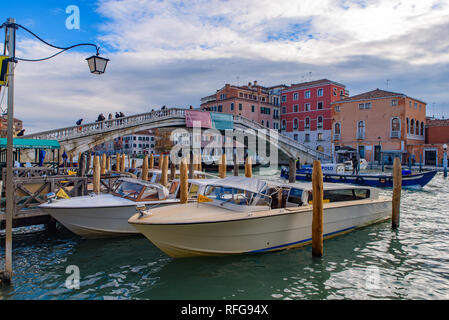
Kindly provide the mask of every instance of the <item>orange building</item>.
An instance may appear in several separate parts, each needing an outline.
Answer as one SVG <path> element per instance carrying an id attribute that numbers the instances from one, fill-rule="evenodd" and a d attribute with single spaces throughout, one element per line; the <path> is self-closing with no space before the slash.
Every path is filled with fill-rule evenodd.
<path id="1" fill-rule="evenodd" d="M 404 164 L 413 150 L 408 148 L 409 145 L 420 145 L 425 143 L 426 103 L 403 94 L 376 89 L 372 91 L 346 98 L 332 103 L 332 140 L 334 152 L 345 146 L 350 146 L 356 149 L 362 158 L 365 158 L 368 162 L 379 163 L 383 160 L 387 164 L 392 164 L 394 157 L 399 156 Z M 415 154 L 415 158 L 418 162 L 420 154 Z"/>

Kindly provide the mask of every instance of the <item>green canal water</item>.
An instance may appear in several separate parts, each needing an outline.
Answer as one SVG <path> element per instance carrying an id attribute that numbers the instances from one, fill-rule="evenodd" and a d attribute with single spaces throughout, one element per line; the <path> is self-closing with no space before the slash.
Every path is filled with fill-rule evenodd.
<path id="1" fill-rule="evenodd" d="M 227 257 L 208 257 L 175 260 L 167 256 L 143 237 L 119 238 L 96 240 L 82 239 L 61 228 L 56 234 L 49 234 L 40 226 L 24 229 L 18 229 L 14 235 L 13 264 L 15 273 L 13 286 L 0 288 L 0 299 L 220 299 L 449 299 L 449 182 L 440 173 L 422 190 L 403 190 L 400 227 L 397 231 L 391 230 L 390 221 L 370 226 L 324 242 L 324 258 L 312 259 L 310 246 L 270 253 L 252 254 Z M 65 282 L 68 276 L 65 269 L 70 265 L 76 265 L 80 271 L 80 289 L 66 289 Z M 4 265 L 4 247 L 1 247 L 0 266 Z M 274 172 L 270 179 L 279 178 L 279 172 Z M 384 190 L 384 194 L 391 194 L 391 190 Z"/>

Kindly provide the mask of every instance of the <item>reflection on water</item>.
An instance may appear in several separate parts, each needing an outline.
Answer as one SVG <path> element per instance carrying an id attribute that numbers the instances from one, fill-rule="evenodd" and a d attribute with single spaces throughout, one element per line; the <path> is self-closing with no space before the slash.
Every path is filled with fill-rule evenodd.
<path id="1" fill-rule="evenodd" d="M 324 258 L 312 259 L 310 246 L 277 252 L 225 257 L 207 257 L 175 260 L 167 256 L 143 237 L 119 238 L 96 240 L 82 239 L 61 228 L 55 235 L 48 234 L 40 227 L 33 227 L 34 232 L 14 235 L 14 286 L 0 289 L 0 298 L 7 299 L 381 299 L 449 299 L 449 215 L 448 182 L 439 174 L 423 190 L 403 190 L 400 230 L 392 230 L 389 221 L 367 227 L 324 242 Z M 79 290 L 65 288 L 66 268 L 70 265 L 79 266 L 81 281 Z M 266 178 L 277 179 L 279 172 Z M 383 190 L 382 193 L 391 194 L 391 190 Z"/>

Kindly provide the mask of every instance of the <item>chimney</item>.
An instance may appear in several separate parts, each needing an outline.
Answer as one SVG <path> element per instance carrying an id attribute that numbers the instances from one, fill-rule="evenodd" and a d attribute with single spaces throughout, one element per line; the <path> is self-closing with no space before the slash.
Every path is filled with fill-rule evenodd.
<path id="1" fill-rule="evenodd" d="M 257 86 L 257 80 L 254 80 L 254 86 Z"/>
<path id="2" fill-rule="evenodd" d="M 248 87 L 251 87 L 251 82 L 248 82 Z"/>

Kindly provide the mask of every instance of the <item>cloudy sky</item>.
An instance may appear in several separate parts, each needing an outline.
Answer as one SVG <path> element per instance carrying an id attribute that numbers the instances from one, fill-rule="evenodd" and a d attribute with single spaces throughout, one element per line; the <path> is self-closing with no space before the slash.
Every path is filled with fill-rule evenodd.
<path id="1" fill-rule="evenodd" d="M 16 66 L 15 97 L 15 116 L 23 120 L 28 133 L 71 125 L 80 118 L 93 122 L 101 111 L 105 115 L 121 110 L 127 115 L 149 111 L 164 105 L 171 107 L 199 106 L 200 98 L 211 94 L 226 83 L 241 84 L 256 80 L 263 85 L 288 84 L 324 78 L 344 83 L 352 95 L 378 88 L 407 94 L 428 103 L 428 115 L 449 117 L 449 0 L 410 1 L 404 0 L 210 0 L 173 1 L 133 0 L 54 0 L 42 1 L 22 0 L 3 4 L 0 19 L 11 17 L 49 42 L 58 46 L 67 46 L 82 42 L 92 42 L 101 46 L 101 55 L 111 59 L 105 74 L 100 76 L 90 74 L 85 59 L 94 53 L 90 47 L 74 49 L 45 62 L 21 62 Z M 24 31 L 18 30 L 17 56 L 24 58 L 40 58 L 51 55 L 55 50 L 42 44 Z M 76 4 L 80 13 L 80 28 L 68 30 L 65 24 L 70 15 L 65 8 Z M 1 107 L 5 110 L 6 100 L 1 91 L 0 95 Z"/>

